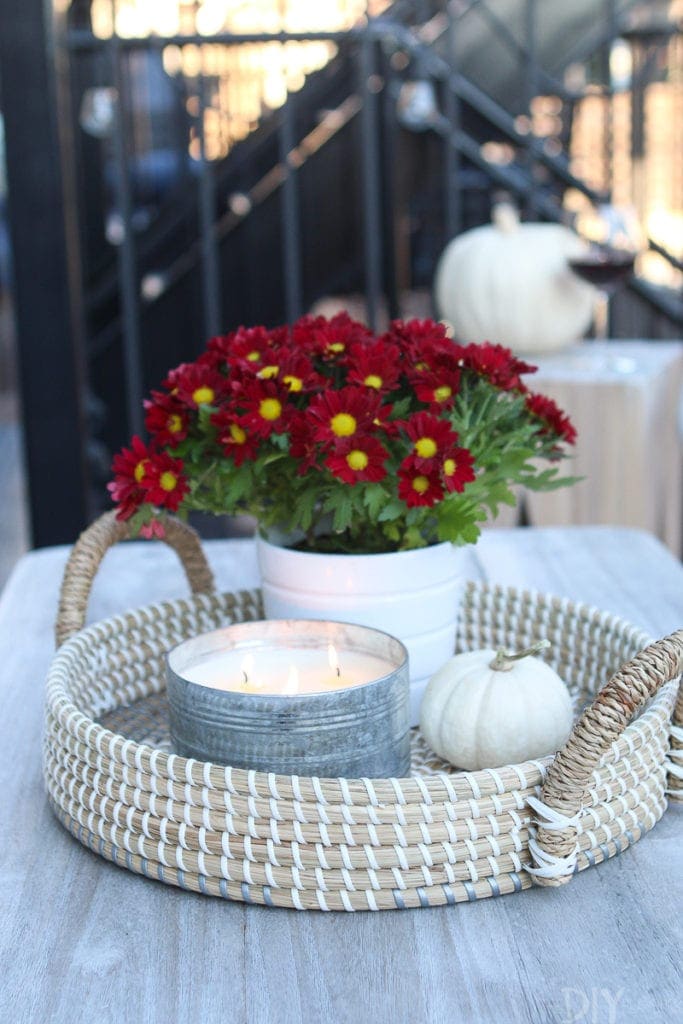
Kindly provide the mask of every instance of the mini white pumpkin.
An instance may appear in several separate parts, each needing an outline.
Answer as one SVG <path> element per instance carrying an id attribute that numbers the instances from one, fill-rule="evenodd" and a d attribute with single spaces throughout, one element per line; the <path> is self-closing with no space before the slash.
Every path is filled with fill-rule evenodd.
<path id="1" fill-rule="evenodd" d="M 454 656 L 430 680 L 422 702 L 420 727 L 426 742 L 440 757 L 461 768 L 469 770 L 512 764 L 553 753 L 561 747 L 569 736 L 573 721 L 572 703 L 566 685 L 550 666 L 532 655 L 549 645 L 546 640 L 520 653 L 489 650 L 479 650 Z"/>
<path id="2" fill-rule="evenodd" d="M 580 339 L 586 332 L 593 316 L 596 291 L 571 272 L 568 260 L 586 250 L 586 244 L 569 228 L 556 224 L 520 224 L 517 212 L 509 203 L 494 207 L 492 224 L 463 233 L 449 243 L 440 258 L 435 276 L 435 297 L 439 316 L 451 324 L 457 339 L 462 342 L 496 342 L 525 355 L 556 350 Z"/>

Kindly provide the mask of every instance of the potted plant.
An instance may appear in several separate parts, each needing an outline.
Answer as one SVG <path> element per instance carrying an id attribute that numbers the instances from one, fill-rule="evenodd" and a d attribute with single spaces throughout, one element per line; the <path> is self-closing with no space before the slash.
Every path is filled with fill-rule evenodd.
<path id="1" fill-rule="evenodd" d="M 266 611 L 271 617 L 314 617 L 359 622 L 385 629 L 407 642 L 411 660 L 415 715 L 424 684 L 452 652 L 464 546 L 476 543 L 482 522 L 496 515 L 500 503 L 514 504 L 513 484 L 544 491 L 573 481 L 560 475 L 560 464 L 576 435 L 570 421 L 550 399 L 529 391 L 521 377 L 535 369 L 496 344 L 460 345 L 450 341 L 442 324 L 429 321 L 396 322 L 379 338 L 344 313 L 330 319 L 305 317 L 290 326 L 244 328 L 210 340 L 205 352 L 194 362 L 176 367 L 145 404 L 149 444 L 137 437 L 114 460 L 114 481 L 108 485 L 121 517 L 146 537 L 163 532 L 163 511 L 251 514 L 259 521 L 258 542 Z"/>

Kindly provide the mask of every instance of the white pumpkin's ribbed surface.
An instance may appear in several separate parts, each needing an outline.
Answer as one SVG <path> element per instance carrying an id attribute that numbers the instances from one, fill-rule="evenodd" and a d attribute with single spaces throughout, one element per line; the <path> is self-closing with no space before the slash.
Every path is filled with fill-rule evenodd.
<path id="1" fill-rule="evenodd" d="M 555 752 L 568 739 L 573 719 L 571 699 L 563 682 L 551 668 L 539 659 L 527 657 L 505 671 L 490 669 L 495 654 L 494 650 L 470 652 L 453 658 L 430 680 L 422 706 L 421 729 L 430 746 L 442 757 L 458 767 L 473 770 L 485 767 L 493 767 L 539 757 Z"/>
<path id="2" fill-rule="evenodd" d="M 559 349 L 583 337 L 590 323 L 594 310 L 595 291 L 570 271 L 567 260 L 583 251 L 585 245 L 572 231 L 560 225 L 540 224 L 521 224 L 514 230 L 504 231 L 494 224 L 474 229 L 459 236 L 446 247 L 436 268 L 435 295 L 439 315 L 451 323 L 458 339 L 464 342 L 489 341 L 505 345 L 520 353 L 533 353 Z"/>

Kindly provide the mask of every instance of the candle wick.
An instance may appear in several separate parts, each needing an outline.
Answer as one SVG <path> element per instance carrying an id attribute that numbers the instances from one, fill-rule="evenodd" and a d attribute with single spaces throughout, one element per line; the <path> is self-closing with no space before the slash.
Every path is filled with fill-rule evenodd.
<path id="1" fill-rule="evenodd" d="M 340 672 L 340 668 L 338 665 L 336 668 L 336 674 L 337 678 L 339 678 L 341 673 Z"/>
<path id="2" fill-rule="evenodd" d="M 243 681 L 245 685 L 248 683 L 248 677 L 247 672 L 243 670 Z"/>

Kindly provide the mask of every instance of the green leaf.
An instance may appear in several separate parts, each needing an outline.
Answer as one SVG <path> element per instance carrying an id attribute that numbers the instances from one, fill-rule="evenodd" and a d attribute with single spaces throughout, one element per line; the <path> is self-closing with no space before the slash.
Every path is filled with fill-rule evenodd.
<path id="1" fill-rule="evenodd" d="M 583 476 L 571 476 L 562 477 L 558 476 L 559 469 L 552 469 L 538 473 L 534 476 L 523 480 L 524 484 L 529 490 L 546 492 L 556 490 L 562 487 L 575 484 L 585 479 Z"/>
<path id="2" fill-rule="evenodd" d="M 384 522 L 393 521 L 403 516 L 406 512 L 406 507 L 404 502 L 397 497 L 392 497 L 387 500 L 377 517 L 378 522 Z"/>
<path id="3" fill-rule="evenodd" d="M 378 483 L 369 483 L 364 487 L 363 501 L 369 518 L 373 521 L 377 519 L 388 500 L 388 496 L 384 487 Z"/>
<path id="4" fill-rule="evenodd" d="M 331 512 L 333 516 L 332 528 L 336 532 L 342 532 L 350 526 L 353 520 L 354 502 L 353 487 L 341 484 L 334 488 L 325 501 L 323 507 L 323 512 Z"/>
<path id="5" fill-rule="evenodd" d="M 397 543 L 401 537 L 399 527 L 393 523 L 385 523 L 383 526 L 382 531 L 385 537 L 392 543 Z"/>
<path id="6" fill-rule="evenodd" d="M 513 507 L 516 505 L 517 501 L 515 496 L 505 481 L 496 481 L 490 485 L 488 492 L 482 500 L 483 504 L 489 509 L 493 518 L 497 517 L 499 510 L 499 505 L 504 504 Z"/>
<path id="7" fill-rule="evenodd" d="M 424 547 L 426 546 L 426 542 L 420 530 L 417 526 L 410 526 L 404 533 L 401 545 L 402 550 L 414 549 Z"/>
<path id="8" fill-rule="evenodd" d="M 295 510 L 297 526 L 303 531 L 307 533 L 313 522 L 313 517 L 316 506 L 318 502 L 319 496 L 315 489 L 310 488 L 293 497 L 293 506 Z"/>
<path id="9" fill-rule="evenodd" d="M 475 543 L 481 533 L 477 525 L 477 507 L 466 504 L 458 496 L 444 501 L 436 507 L 437 523 L 437 536 L 440 541 L 450 541 L 454 543 Z"/>
<path id="10" fill-rule="evenodd" d="M 392 420 L 403 419 L 409 415 L 411 408 L 411 397 L 405 397 L 400 399 L 399 399 L 393 403 L 391 417 Z"/>

